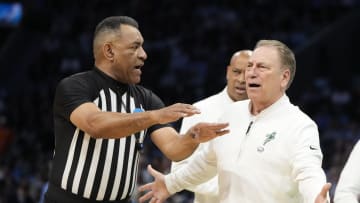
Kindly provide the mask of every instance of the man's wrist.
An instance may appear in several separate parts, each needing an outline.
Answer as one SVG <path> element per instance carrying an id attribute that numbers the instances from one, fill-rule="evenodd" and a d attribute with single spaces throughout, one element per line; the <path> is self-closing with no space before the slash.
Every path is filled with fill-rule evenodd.
<path id="1" fill-rule="evenodd" d="M 199 142 L 197 138 L 197 134 L 191 129 L 190 128 L 188 132 L 187 130 L 187 133 L 183 136 L 182 137 L 184 140 L 185 138 L 185 143 L 189 143 L 188 144 L 193 146 L 196 147 L 198 146 Z"/>
<path id="2" fill-rule="evenodd" d="M 151 123 L 155 124 L 159 124 L 160 122 L 159 118 L 158 118 L 156 110 L 153 110 L 145 112 L 148 113 L 150 120 Z"/>

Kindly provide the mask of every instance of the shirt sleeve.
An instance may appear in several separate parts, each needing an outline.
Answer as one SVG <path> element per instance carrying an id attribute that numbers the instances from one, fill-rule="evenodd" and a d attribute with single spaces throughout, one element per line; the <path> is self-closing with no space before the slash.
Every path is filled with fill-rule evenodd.
<path id="1" fill-rule="evenodd" d="M 93 102 L 91 99 L 91 87 L 89 87 L 89 83 L 84 79 L 77 77 L 72 76 L 62 80 L 57 87 L 55 95 L 54 104 L 54 113 L 58 114 L 65 119 L 70 120 L 70 114 L 79 106 L 84 103 L 89 102 Z"/>
<path id="2" fill-rule="evenodd" d="M 209 181 L 205 182 L 201 184 L 192 185 L 188 187 L 184 188 L 184 189 L 197 193 L 205 195 L 217 195 L 218 193 L 218 179 L 216 175 L 216 178 L 214 178 Z M 183 160 L 178 162 L 172 162 L 171 168 L 171 172 L 174 172 L 188 165 L 190 165 L 192 160 L 195 159 L 196 155 L 200 153 L 205 148 L 207 143 L 202 143 L 191 156 L 186 159 Z"/>
<path id="3" fill-rule="evenodd" d="M 357 143 L 350 154 L 350 155 L 346 163 L 342 172 L 341 173 L 340 178 L 336 187 L 335 193 L 334 200 L 335 203 L 357 203 L 359 202 L 360 194 L 360 141 L 357 142 Z"/>
<path id="4" fill-rule="evenodd" d="M 294 179 L 298 184 L 298 188 L 300 193 L 303 197 L 304 203 L 314 203 L 317 196 L 326 182 L 326 177 L 324 172 L 321 167 L 322 163 L 322 154 L 319 142 L 318 130 L 315 124 L 309 124 L 295 132 L 294 136 L 296 139 L 291 159 L 293 168 L 292 175 Z"/>
<path id="5" fill-rule="evenodd" d="M 217 178 L 214 178 L 207 182 L 201 184 L 195 185 L 190 186 L 185 188 L 186 189 L 193 192 L 205 195 L 214 195 L 218 194 L 218 183 Z M 172 172 L 180 169 L 183 167 L 185 167 L 195 158 L 196 154 L 201 153 L 201 151 L 205 150 L 205 149 L 209 143 L 207 142 L 205 143 L 201 143 L 191 156 L 181 161 L 177 162 L 172 162 L 171 169 Z M 207 120 L 202 118 L 202 114 L 198 114 L 190 117 L 187 117 L 183 119 L 180 131 L 181 135 L 182 134 L 186 133 L 188 129 L 197 123 L 205 120 Z"/>
<path id="6" fill-rule="evenodd" d="M 165 176 L 165 183 L 168 190 L 171 194 L 173 194 L 187 188 L 190 188 L 196 185 L 198 185 L 210 179 L 215 176 L 217 171 L 216 164 L 216 158 L 214 152 L 211 148 L 211 144 L 206 147 L 192 159 L 189 162 L 186 166 L 179 168 L 179 170 L 174 171 L 169 174 Z"/>

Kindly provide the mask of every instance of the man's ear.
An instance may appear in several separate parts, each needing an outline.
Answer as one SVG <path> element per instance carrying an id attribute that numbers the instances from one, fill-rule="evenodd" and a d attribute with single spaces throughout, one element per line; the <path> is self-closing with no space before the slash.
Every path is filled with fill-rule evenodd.
<path id="1" fill-rule="evenodd" d="M 111 44 L 109 43 L 105 43 L 103 46 L 103 51 L 105 58 L 111 61 L 113 61 L 114 55 Z"/>
<path id="2" fill-rule="evenodd" d="M 229 64 L 226 69 L 226 79 L 229 80 L 230 76 L 230 74 L 231 68 Z"/>
<path id="3" fill-rule="evenodd" d="M 286 89 L 288 84 L 290 80 L 290 76 L 291 72 L 290 74 L 290 68 L 289 70 L 288 68 L 284 70 L 282 74 L 281 86 Z"/>

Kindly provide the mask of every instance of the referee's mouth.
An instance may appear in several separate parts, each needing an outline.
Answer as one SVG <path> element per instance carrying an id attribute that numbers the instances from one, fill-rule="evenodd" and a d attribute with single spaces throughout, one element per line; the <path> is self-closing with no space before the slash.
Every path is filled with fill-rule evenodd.
<path id="1" fill-rule="evenodd" d="M 235 89 L 238 94 L 242 94 L 246 93 L 246 86 L 244 85 L 239 85 L 241 86 L 236 86 Z"/>
<path id="2" fill-rule="evenodd" d="M 144 64 L 139 64 L 141 65 L 137 65 L 136 64 L 135 69 L 141 69 L 142 68 Z"/>

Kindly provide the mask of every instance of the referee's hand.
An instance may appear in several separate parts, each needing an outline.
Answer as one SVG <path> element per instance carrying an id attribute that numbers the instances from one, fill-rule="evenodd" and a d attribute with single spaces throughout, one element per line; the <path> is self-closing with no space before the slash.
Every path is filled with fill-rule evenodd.
<path id="1" fill-rule="evenodd" d="M 181 103 L 177 103 L 160 109 L 149 111 L 151 113 L 152 117 L 156 122 L 161 124 L 170 123 L 178 120 L 184 117 L 188 117 L 197 114 L 201 113 L 199 109 L 192 105 L 188 104 Z"/>

